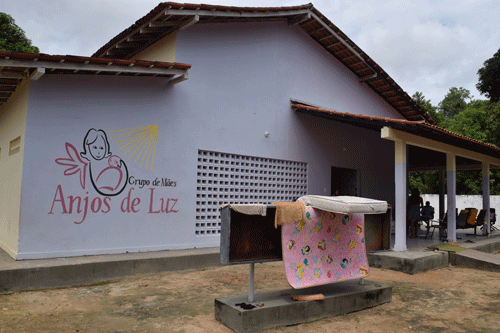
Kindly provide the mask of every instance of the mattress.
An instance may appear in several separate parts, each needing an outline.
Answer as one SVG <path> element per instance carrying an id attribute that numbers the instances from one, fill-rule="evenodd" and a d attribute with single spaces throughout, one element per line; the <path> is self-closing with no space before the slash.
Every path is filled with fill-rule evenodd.
<path id="1" fill-rule="evenodd" d="M 364 234 L 364 214 L 345 214 L 334 213 L 306 206 L 306 219 L 291 223 L 282 224 L 282 240 L 283 262 L 288 283 L 295 289 L 299 289 L 354 279 L 364 278 L 369 275 L 369 268 L 366 253 Z"/>
<path id="2" fill-rule="evenodd" d="M 349 196 L 327 196 L 307 195 L 299 198 L 297 201 L 313 207 L 319 209 L 331 212 L 343 214 L 381 214 L 386 213 L 388 206 L 386 201 L 377 200 L 359 197 Z"/>

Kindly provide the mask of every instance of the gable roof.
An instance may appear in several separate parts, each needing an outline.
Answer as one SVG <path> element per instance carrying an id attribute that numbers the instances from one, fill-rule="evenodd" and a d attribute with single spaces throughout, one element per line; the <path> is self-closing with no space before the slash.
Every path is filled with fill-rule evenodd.
<path id="1" fill-rule="evenodd" d="M 99 75 L 142 76 L 166 77 L 172 85 L 186 79 L 190 64 L 149 61 L 112 59 L 89 57 L 23 53 L 9 52 L 0 51 L 0 109 L 5 105 L 16 89 L 26 78 L 30 77 L 35 80 L 45 74 L 66 74 Z"/>
<path id="2" fill-rule="evenodd" d="M 337 27 L 314 7 L 311 3 L 304 5 L 285 7 L 236 7 L 200 4 L 185 4 L 170 2 L 160 4 L 149 13 L 112 39 L 97 51 L 93 56 L 117 59 L 129 59 L 169 34 L 186 28 L 194 24 L 237 22 L 283 21 L 292 26 L 296 26 L 301 29 L 357 76 L 361 82 L 365 83 L 396 110 L 406 119 L 412 121 L 422 120 L 435 125 L 434 120 L 421 108 L 412 99 L 378 64 L 365 53 Z"/>

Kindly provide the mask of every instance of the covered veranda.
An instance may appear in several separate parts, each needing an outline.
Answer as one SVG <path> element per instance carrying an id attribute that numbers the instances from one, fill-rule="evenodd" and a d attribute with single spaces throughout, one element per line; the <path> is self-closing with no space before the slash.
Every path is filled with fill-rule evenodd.
<path id="1" fill-rule="evenodd" d="M 490 169 L 500 167 L 499 151 L 497 147 L 455 134 L 433 125 L 423 124 L 417 126 L 421 132 L 421 136 L 410 132 L 420 132 L 414 128 L 409 127 L 407 131 L 385 126 L 381 129 L 381 138 L 394 141 L 395 145 L 395 228 L 394 251 L 406 251 L 408 247 L 406 233 L 406 205 L 408 193 L 407 179 L 409 170 L 416 170 L 424 168 L 438 170 L 440 175 L 440 212 L 457 212 L 456 197 L 456 174 L 459 169 L 482 169 L 482 209 L 486 210 L 485 223 L 482 234 L 488 237 L 491 233 L 490 216 Z M 457 214 L 447 214 L 446 241 L 457 242 Z M 445 187 L 447 195 L 446 204 L 444 199 Z M 446 175 L 446 185 L 444 180 Z"/>
<path id="2" fill-rule="evenodd" d="M 421 225 L 420 228 L 419 238 L 407 238 L 406 243 L 407 251 L 421 251 L 426 249 L 430 246 L 438 244 L 444 242 L 440 236 L 439 230 L 437 227 L 434 232 L 435 233 L 430 232 L 429 236 L 425 237 L 427 231 L 425 225 Z M 484 239 L 492 237 L 500 237 L 500 231 L 495 230 L 491 230 L 491 233 L 487 235 L 484 235 L 482 230 L 475 235 L 473 229 L 456 229 L 456 235 L 457 243 L 460 244 L 464 242 L 476 243 Z M 395 238 L 392 236 L 390 246 L 393 250 L 395 243 Z"/>
<path id="3" fill-rule="evenodd" d="M 485 225 L 482 229 L 483 235 L 487 237 L 491 235 L 490 215 L 490 169 L 500 167 L 500 148 L 449 131 L 424 121 L 413 121 L 383 117 L 369 116 L 336 111 L 313 106 L 292 100 L 291 107 L 297 112 L 316 116 L 373 130 L 379 131 L 382 139 L 394 141 L 395 199 L 394 215 L 395 235 L 392 243 L 394 251 L 405 251 L 410 248 L 427 246 L 440 242 L 439 232 L 435 233 L 434 237 L 426 239 L 407 239 L 407 224 L 408 172 L 412 170 L 439 170 L 440 178 L 440 212 L 453 212 L 457 211 L 456 198 L 456 174 L 459 169 L 480 169 L 482 176 L 482 209 L 486 210 Z M 474 229 L 456 230 L 456 214 L 448 214 L 445 238 L 450 242 L 455 242 Z"/>

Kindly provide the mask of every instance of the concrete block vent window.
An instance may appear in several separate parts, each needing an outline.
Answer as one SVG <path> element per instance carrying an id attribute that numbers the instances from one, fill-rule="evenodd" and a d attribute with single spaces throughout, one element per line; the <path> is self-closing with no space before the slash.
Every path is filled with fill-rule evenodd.
<path id="1" fill-rule="evenodd" d="M 306 194 L 307 188 L 307 163 L 301 162 L 240 155 L 228 153 L 198 150 L 196 218 L 195 235 L 202 236 L 219 235 L 221 223 L 220 214 L 220 205 L 225 204 L 269 204 L 275 201 L 292 201 Z"/>

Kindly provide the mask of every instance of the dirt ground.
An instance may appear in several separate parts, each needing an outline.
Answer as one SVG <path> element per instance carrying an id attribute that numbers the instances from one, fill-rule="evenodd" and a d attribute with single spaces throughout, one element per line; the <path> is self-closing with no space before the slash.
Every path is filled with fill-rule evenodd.
<path id="1" fill-rule="evenodd" d="M 248 265 L 240 265 L 131 277 L 96 285 L 36 291 L 0 292 L 0 332 L 79 332 L 123 333 L 136 332 L 233 332 L 214 319 L 214 298 L 244 294 L 248 293 Z M 477 332 L 498 332 L 500 327 L 500 273 L 451 266 L 447 268 L 414 275 L 372 268 L 369 280 L 391 285 L 393 289 L 392 302 L 362 311 L 294 326 L 271 329 L 265 332 Z M 256 292 L 288 288 L 281 262 L 255 265 L 255 284 Z"/>

